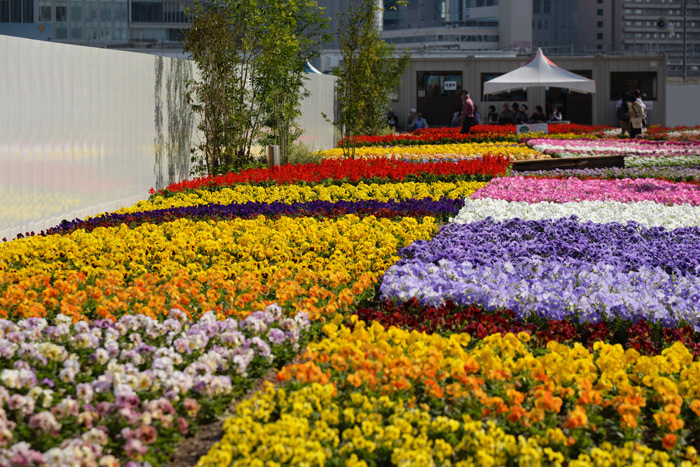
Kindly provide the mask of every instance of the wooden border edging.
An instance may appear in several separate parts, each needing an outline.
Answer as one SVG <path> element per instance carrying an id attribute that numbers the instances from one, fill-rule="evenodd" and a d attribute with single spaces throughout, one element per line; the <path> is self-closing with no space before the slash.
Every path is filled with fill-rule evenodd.
<path id="1" fill-rule="evenodd" d="M 579 169 L 596 168 L 619 167 L 624 167 L 624 156 L 620 155 L 614 156 L 590 157 L 563 158 L 543 159 L 519 161 L 512 162 L 512 170 L 517 172 L 547 170 L 560 169 Z"/>

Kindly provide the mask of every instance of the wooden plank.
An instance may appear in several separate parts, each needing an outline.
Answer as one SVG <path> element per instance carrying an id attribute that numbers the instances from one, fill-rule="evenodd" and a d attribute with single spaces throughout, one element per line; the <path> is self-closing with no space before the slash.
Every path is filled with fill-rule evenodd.
<path id="1" fill-rule="evenodd" d="M 565 158 L 541 159 L 535 160 L 515 161 L 512 165 L 512 170 L 517 172 L 546 170 L 563 169 L 582 169 L 595 168 L 624 167 L 624 156 L 619 155 L 617 156 L 589 157 Z"/>

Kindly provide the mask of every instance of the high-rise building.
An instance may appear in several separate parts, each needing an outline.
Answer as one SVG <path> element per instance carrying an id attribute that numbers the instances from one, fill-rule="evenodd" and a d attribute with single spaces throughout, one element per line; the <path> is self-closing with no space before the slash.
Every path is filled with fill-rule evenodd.
<path id="1" fill-rule="evenodd" d="M 383 10 L 381 25 L 383 39 L 400 49 L 407 48 L 421 51 L 438 50 L 503 51 L 530 52 L 532 47 L 532 0 L 419 0 L 406 3 L 395 0 L 378 0 Z M 337 37 L 340 16 L 347 11 L 352 0 L 319 0 L 319 5 L 325 8 L 325 15 L 331 19 L 330 28 L 331 35 Z M 337 40 L 324 45 L 327 50 L 337 48 Z"/>
<path id="2" fill-rule="evenodd" d="M 548 54 L 570 54 L 575 51 L 578 40 L 578 0 L 533 0 L 532 32 L 533 36 L 533 48 L 541 47 Z"/>
<path id="3" fill-rule="evenodd" d="M 684 33 L 684 22 L 686 27 L 685 37 L 687 70 L 692 74 L 698 75 L 700 64 L 700 2 L 696 0 L 612 0 L 578 0 L 579 30 L 579 46 L 582 52 L 590 52 L 633 54 L 665 54 L 668 58 L 669 75 L 678 75 L 682 69 Z"/>
<path id="4" fill-rule="evenodd" d="M 186 9 L 192 5 L 192 0 L 13 0 L 0 0 L 0 33 L 68 43 L 99 46 L 146 45 L 178 45 L 184 36 L 183 30 L 190 26 Z"/>

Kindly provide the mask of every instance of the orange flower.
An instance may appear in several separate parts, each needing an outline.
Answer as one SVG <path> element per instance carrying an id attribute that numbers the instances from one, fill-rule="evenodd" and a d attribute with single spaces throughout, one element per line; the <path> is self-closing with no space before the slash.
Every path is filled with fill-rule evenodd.
<path id="1" fill-rule="evenodd" d="M 690 403 L 690 407 L 693 412 L 697 415 L 700 416 L 700 401 L 699 399 L 695 399 Z"/>
<path id="2" fill-rule="evenodd" d="M 677 440 L 677 436 L 671 433 L 667 433 L 662 440 L 662 444 L 663 446 L 666 450 L 670 450 L 674 447 Z"/>
<path id="3" fill-rule="evenodd" d="M 565 426 L 567 428 L 575 428 L 584 427 L 588 426 L 588 419 L 587 414 L 585 408 L 577 405 L 570 413 L 566 421 Z"/>
<path id="4" fill-rule="evenodd" d="M 520 420 L 523 416 L 525 416 L 527 412 L 522 406 L 518 405 L 515 405 L 510 407 L 509 413 L 507 417 L 508 420 L 512 422 L 516 422 Z"/>

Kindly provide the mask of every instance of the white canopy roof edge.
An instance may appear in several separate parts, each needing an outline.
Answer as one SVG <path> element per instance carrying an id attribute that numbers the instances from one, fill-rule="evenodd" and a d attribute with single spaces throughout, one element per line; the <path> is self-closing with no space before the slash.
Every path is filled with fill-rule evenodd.
<path id="1" fill-rule="evenodd" d="M 595 93 L 595 81 L 560 68 L 545 56 L 539 47 L 536 55 L 524 65 L 517 69 L 484 83 L 484 94 L 494 94 L 514 89 L 533 87 L 559 87 L 586 93 Z"/>

